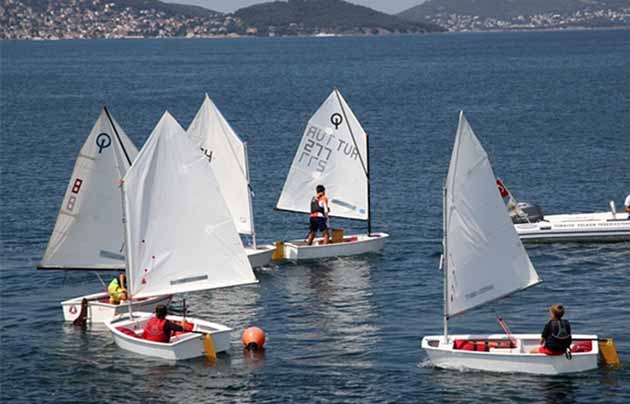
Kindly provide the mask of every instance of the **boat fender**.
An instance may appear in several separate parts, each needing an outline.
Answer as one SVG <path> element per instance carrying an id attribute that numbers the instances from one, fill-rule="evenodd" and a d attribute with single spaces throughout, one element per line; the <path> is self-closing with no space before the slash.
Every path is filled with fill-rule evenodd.
<path id="1" fill-rule="evenodd" d="M 572 353 L 570 348 L 567 348 L 566 352 L 565 350 L 565 357 L 569 360 L 573 359 L 572 358 Z"/>
<path id="2" fill-rule="evenodd" d="M 585 341 L 578 341 L 572 344 L 571 348 L 571 352 L 575 353 L 586 352 L 591 352 L 592 350 L 592 342 L 591 340 L 587 340 Z"/>
<path id="3" fill-rule="evenodd" d="M 181 326 L 184 330 L 185 331 L 179 331 L 175 332 L 175 335 L 184 334 L 194 330 L 194 323 L 188 322 L 184 320 L 182 321 L 174 321 L 174 323 Z"/>
<path id="4" fill-rule="evenodd" d="M 484 341 L 462 340 L 454 340 L 454 349 L 459 350 L 478 351 L 485 352 L 489 352 L 489 345 L 488 341 Z"/>
<path id="5" fill-rule="evenodd" d="M 119 326 L 121 327 L 116 327 L 116 329 L 124 334 L 132 337 L 141 339 L 141 337 L 136 334 L 133 330 L 125 327 Z"/>
<path id="6" fill-rule="evenodd" d="M 253 351 L 263 350 L 266 338 L 264 331 L 258 327 L 249 327 L 243 332 L 242 339 L 243 344 L 246 350 Z"/>
<path id="7" fill-rule="evenodd" d="M 476 346 L 478 351 L 483 351 L 488 352 L 489 350 L 488 341 L 477 341 Z"/>

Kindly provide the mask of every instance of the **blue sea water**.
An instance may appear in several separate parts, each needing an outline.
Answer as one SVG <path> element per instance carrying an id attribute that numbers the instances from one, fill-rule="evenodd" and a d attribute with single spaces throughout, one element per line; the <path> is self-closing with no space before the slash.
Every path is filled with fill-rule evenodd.
<path id="1" fill-rule="evenodd" d="M 441 247 L 441 186 L 448 166 L 459 110 L 463 109 L 489 154 L 495 170 L 518 198 L 538 202 L 549 213 L 605 210 L 611 198 L 620 206 L 630 189 L 630 30 L 604 31 L 464 34 L 376 37 L 212 40 L 131 40 L 35 42 L 0 42 L 1 64 L 0 122 L 1 270 L 0 398 L 5 402 L 379 402 L 477 402 L 581 403 L 630 401 L 629 365 L 619 370 L 601 369 L 579 375 L 551 377 L 438 370 L 428 366 L 419 345 L 420 337 L 442 332 L 442 276 L 437 268 Z M 327 260 L 303 265 L 284 264 L 257 271 L 258 285 L 188 295 L 194 314 L 234 327 L 232 351 L 210 366 L 202 359 L 170 364 L 133 355 L 117 348 L 104 328 L 93 327 L 83 331 L 63 323 L 59 301 L 102 289 L 93 273 L 36 272 L 35 268 L 46 246 L 77 153 L 104 103 L 139 148 L 167 108 L 186 128 L 207 92 L 249 147 L 257 230 L 260 242 L 303 236 L 307 230 L 305 216 L 272 211 L 307 120 L 335 85 L 339 87 L 370 136 L 374 229 L 392 234 L 382 255 Z M 549 304 L 564 302 L 575 332 L 614 336 L 622 361 L 630 362 L 630 243 L 542 245 L 527 248 L 544 283 L 537 287 L 454 318 L 450 324 L 451 332 L 501 332 L 495 314 L 503 314 L 514 332 L 538 332 L 545 323 Z M 268 342 L 264 357 L 244 356 L 239 345 L 240 332 L 252 323 L 267 330 Z M 362 223 L 335 221 L 335 226 L 363 230 Z"/>

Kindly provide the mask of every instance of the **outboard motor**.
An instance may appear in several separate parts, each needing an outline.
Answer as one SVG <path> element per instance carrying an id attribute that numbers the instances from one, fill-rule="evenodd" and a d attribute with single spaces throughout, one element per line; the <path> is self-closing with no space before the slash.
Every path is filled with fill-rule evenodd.
<path id="1" fill-rule="evenodd" d="M 536 204 L 527 202 L 518 202 L 517 206 L 519 213 L 512 216 L 512 220 L 514 224 L 529 223 L 533 223 L 538 222 L 544 220 L 544 215 L 542 210 L 540 206 Z"/>

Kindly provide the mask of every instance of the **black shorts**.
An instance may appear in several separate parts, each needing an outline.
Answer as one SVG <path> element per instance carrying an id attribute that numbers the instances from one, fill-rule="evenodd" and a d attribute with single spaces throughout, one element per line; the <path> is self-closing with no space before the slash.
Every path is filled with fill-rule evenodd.
<path id="1" fill-rule="evenodd" d="M 328 229 L 328 228 L 325 217 L 310 217 L 310 232 L 315 232 L 319 231 L 322 232 Z"/>

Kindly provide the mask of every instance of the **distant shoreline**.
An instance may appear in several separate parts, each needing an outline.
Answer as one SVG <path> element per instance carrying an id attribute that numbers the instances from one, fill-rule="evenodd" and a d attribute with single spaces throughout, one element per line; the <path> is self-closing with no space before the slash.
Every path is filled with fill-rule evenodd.
<path id="1" fill-rule="evenodd" d="M 11 39 L 1 38 L 0 42 L 7 41 L 20 41 L 41 42 L 48 41 L 52 42 L 57 41 L 78 41 L 101 40 L 196 40 L 253 39 L 304 38 L 317 38 L 326 39 L 338 37 L 376 37 L 409 36 L 441 35 L 450 34 L 470 34 L 493 33 L 537 32 L 561 32 L 584 31 L 601 31 L 624 30 L 630 30 L 630 25 L 625 26 L 599 27 L 583 27 L 549 28 L 513 29 L 508 29 L 504 30 L 500 29 L 461 31 L 452 31 L 417 33 L 377 34 L 362 34 L 358 33 L 352 34 L 317 35 L 296 35 L 274 36 L 263 36 L 231 34 L 227 35 L 205 36 L 186 37 L 182 36 L 160 37 L 129 36 L 125 37 L 114 37 L 76 38 L 27 38 Z"/>

